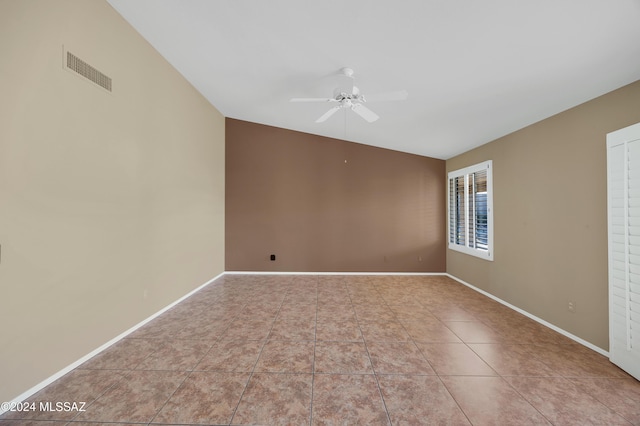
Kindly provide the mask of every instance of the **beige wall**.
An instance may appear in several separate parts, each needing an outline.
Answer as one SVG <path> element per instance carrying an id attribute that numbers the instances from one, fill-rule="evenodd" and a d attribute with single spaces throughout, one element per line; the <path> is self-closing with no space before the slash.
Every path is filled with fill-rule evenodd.
<path id="1" fill-rule="evenodd" d="M 489 262 L 447 249 L 447 271 L 452 274 L 603 349 L 608 350 L 607 219 L 606 182 L 606 133 L 640 122 L 640 82 L 636 82 L 447 161 L 447 172 L 489 159 L 493 160 L 494 185 L 495 261 Z M 568 300 L 576 301 L 576 313 L 570 313 L 567 308 Z"/>
<path id="2" fill-rule="evenodd" d="M 226 270 L 263 271 L 367 271 L 445 272 L 445 161 L 378 148 L 227 118 L 226 131 Z M 276 262 L 268 260 L 271 253 L 276 254 Z"/>
<path id="3" fill-rule="evenodd" d="M 203 98 L 103 0 L 0 0 L 0 205 L 0 325 L 0 401 L 10 400 L 98 347 L 224 270 L 224 118 Z M 114 79 L 112 94 L 62 68 L 62 46 Z"/>

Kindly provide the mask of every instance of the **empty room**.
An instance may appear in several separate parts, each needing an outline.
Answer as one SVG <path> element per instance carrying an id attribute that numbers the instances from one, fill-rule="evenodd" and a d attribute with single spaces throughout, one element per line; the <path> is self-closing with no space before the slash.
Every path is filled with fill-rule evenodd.
<path id="1" fill-rule="evenodd" d="M 381 425 L 640 425 L 640 178 L 640 4 L 639 0 L 514 2 L 339 0 L 311 3 L 292 0 L 0 0 L 0 369 L 0 426 L 352 424 Z"/>

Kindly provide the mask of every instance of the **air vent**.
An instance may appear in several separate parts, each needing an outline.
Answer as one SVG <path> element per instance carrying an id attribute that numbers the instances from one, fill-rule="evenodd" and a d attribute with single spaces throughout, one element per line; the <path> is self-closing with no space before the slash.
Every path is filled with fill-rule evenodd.
<path id="1" fill-rule="evenodd" d="M 77 57 L 68 51 L 66 53 L 66 67 L 102 87 L 110 92 L 112 91 L 112 79 Z"/>

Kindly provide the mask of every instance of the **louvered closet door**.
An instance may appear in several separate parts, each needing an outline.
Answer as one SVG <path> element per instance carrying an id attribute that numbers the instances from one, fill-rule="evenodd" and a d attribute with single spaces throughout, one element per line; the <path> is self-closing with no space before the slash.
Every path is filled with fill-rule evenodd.
<path id="1" fill-rule="evenodd" d="M 640 123 L 607 135 L 608 201 L 609 263 L 609 319 L 610 345 L 609 352 L 611 361 L 640 380 Z"/>

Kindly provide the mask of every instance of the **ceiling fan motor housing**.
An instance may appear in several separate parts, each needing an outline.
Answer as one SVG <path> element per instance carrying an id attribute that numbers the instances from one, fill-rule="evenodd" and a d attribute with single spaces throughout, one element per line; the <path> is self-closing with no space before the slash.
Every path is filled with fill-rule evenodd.
<path id="1" fill-rule="evenodd" d="M 366 102 L 366 101 L 363 95 L 361 95 L 359 89 L 355 86 L 353 86 L 351 92 L 351 93 L 345 91 L 340 88 L 336 88 L 334 91 L 334 99 L 340 102 L 346 99 L 351 101 Z"/>
<path id="2" fill-rule="evenodd" d="M 315 121 L 320 124 L 325 121 L 337 111 L 341 109 L 349 108 L 368 122 L 373 122 L 379 119 L 378 115 L 362 104 L 367 101 L 358 88 L 354 85 L 353 70 L 349 68 L 341 68 L 341 74 L 349 80 L 341 87 L 334 88 L 333 98 L 294 98 L 290 100 L 293 102 L 325 102 L 338 103 L 338 105 L 332 107 L 324 114 Z M 389 92 L 383 96 L 378 95 L 376 99 L 380 100 L 384 97 L 388 100 L 402 100 L 406 99 L 407 93 L 404 91 Z"/>

